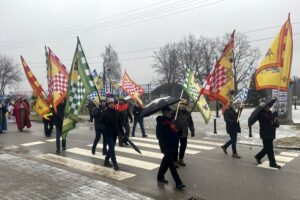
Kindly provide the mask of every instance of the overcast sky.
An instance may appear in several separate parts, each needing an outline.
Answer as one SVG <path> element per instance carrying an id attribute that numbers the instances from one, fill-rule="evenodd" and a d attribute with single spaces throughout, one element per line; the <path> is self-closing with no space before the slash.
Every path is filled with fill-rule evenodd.
<path id="1" fill-rule="evenodd" d="M 49 46 L 53 51 L 69 69 L 76 46 L 76 36 L 79 36 L 84 50 L 91 68 L 102 72 L 102 60 L 100 56 L 104 51 L 106 45 L 110 43 L 119 54 L 122 70 L 126 69 L 132 79 L 141 84 L 145 84 L 155 80 L 157 76 L 152 70 L 153 60 L 152 56 L 155 49 L 170 42 L 177 42 L 188 34 L 201 35 L 212 37 L 224 36 L 225 32 L 232 32 L 233 28 L 238 31 L 247 33 L 252 45 L 258 47 L 264 55 L 271 44 L 272 39 L 260 40 L 266 38 L 274 38 L 290 12 L 293 25 L 294 41 L 294 50 L 292 70 L 292 75 L 300 76 L 300 11 L 300 0 L 150 0 L 24 0 L 2 0 L 0 8 L 0 53 L 11 57 L 21 66 L 19 55 L 23 55 L 29 66 L 42 84 L 46 90 L 46 70 L 44 45 Z M 29 91 L 27 80 L 24 75 L 21 89 Z M 251 32 L 260 29 L 264 30 Z"/>

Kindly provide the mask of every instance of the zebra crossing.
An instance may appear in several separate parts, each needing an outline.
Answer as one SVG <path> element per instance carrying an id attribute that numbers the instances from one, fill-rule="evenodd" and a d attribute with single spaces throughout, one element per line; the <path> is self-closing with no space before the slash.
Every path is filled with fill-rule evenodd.
<path id="1" fill-rule="evenodd" d="M 136 176 L 134 172 L 134 168 L 150 171 L 158 168 L 162 159 L 163 155 L 160 151 L 157 139 L 154 134 L 149 134 L 147 138 L 137 137 L 131 137 L 131 139 L 141 150 L 142 154 L 140 154 L 130 147 L 120 147 L 116 145 L 115 150 L 118 163 L 125 166 L 130 166 L 126 167 L 121 166 L 121 169 L 127 170 L 127 172 L 123 171 L 115 172 L 113 169 L 107 168 L 98 164 L 94 164 L 76 159 L 72 158 L 74 154 L 78 159 L 78 156 L 91 159 L 99 160 L 103 161 L 105 157 L 102 155 L 102 151 L 103 146 L 101 142 L 97 145 L 97 150 L 95 156 L 91 152 L 91 148 L 92 144 L 88 144 L 84 147 L 78 148 L 80 147 L 69 148 L 65 151 L 68 153 L 68 157 L 49 153 L 38 156 L 38 158 L 51 162 L 74 168 L 117 180 L 124 180 Z M 186 151 L 186 155 L 195 155 L 205 151 L 210 151 L 223 144 L 218 141 L 203 139 L 189 139 Z M 299 156 L 299 153 L 286 152 L 282 152 L 275 157 L 279 165 L 283 166 L 290 162 Z M 42 141 L 38 141 L 22 144 L 20 146 L 29 147 L 57 141 L 55 139 L 49 139 Z M 266 161 L 256 167 L 268 169 L 275 169 L 269 167 L 269 162 Z"/>
<path id="2" fill-rule="evenodd" d="M 300 155 L 299 153 L 291 152 L 282 152 L 278 155 L 275 155 L 275 157 L 277 164 L 281 166 L 282 167 L 296 158 Z M 257 165 L 257 167 L 269 169 L 275 170 L 279 170 L 276 168 L 269 167 L 269 161 L 265 161 L 263 162 L 262 163 L 262 164 Z"/>

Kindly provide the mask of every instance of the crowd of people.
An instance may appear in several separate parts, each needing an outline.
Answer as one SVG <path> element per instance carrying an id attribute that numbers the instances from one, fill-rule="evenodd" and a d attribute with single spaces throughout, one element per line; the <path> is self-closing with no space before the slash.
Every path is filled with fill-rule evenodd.
<path id="1" fill-rule="evenodd" d="M 92 146 L 91 153 L 96 154 L 97 145 L 102 137 L 103 146 L 101 154 L 105 155 L 104 166 L 111 167 L 115 170 L 120 170 L 117 160 L 115 151 L 115 147 L 117 140 L 120 147 L 127 146 L 130 135 L 130 123 L 133 123 L 131 137 L 135 137 L 136 126 L 139 122 L 142 137 L 147 137 L 144 126 L 144 122 L 142 117 L 140 117 L 143 108 L 135 102 L 131 102 L 134 106 L 129 106 L 127 101 L 123 97 L 117 100 L 113 98 L 107 98 L 106 101 L 102 100 L 96 104 L 90 100 L 87 106 L 89 111 L 90 117 L 89 121 L 94 123 L 95 133 L 95 138 Z M 187 109 L 188 104 L 186 100 L 182 100 L 179 104 L 177 112 L 167 106 L 161 109 L 162 113 L 156 119 L 156 136 L 159 142 L 159 146 L 163 157 L 157 175 L 157 181 L 163 184 L 169 183 L 165 178 L 165 174 L 169 168 L 177 189 L 183 189 L 185 186 L 179 176 L 177 169 L 180 166 L 186 166 L 184 158 L 187 145 L 189 132 L 191 137 L 195 137 L 195 129 L 191 113 Z M 255 157 L 258 164 L 261 164 L 261 160 L 266 154 L 270 162 L 270 167 L 280 168 L 275 159 L 273 149 L 273 141 L 275 138 L 276 129 L 279 125 L 276 113 L 272 113 L 269 106 L 265 106 L 258 116 L 260 128 L 260 135 L 263 142 L 263 148 Z M 6 105 L 2 99 L 0 99 L 0 133 L 7 130 L 6 119 L 7 112 L 10 119 L 14 117 L 19 131 L 22 132 L 25 127 L 30 128 L 31 125 L 29 117 L 30 113 L 30 105 L 24 98 L 18 97 L 15 102 Z M 238 118 L 239 114 L 234 107 L 231 101 L 223 113 L 226 126 L 226 130 L 230 137 L 229 141 L 220 147 L 227 156 L 227 149 L 231 144 L 232 150 L 232 157 L 239 159 L 242 157 L 237 153 L 237 135 L 241 130 Z M 61 148 L 61 137 L 63 124 L 65 105 L 64 101 L 57 106 L 57 112 L 52 111 L 52 115 L 42 120 L 44 125 L 44 132 L 46 137 L 51 137 L 54 125 L 56 128 L 56 151 L 59 155 Z M 66 140 L 62 140 L 62 150 L 66 150 Z"/>

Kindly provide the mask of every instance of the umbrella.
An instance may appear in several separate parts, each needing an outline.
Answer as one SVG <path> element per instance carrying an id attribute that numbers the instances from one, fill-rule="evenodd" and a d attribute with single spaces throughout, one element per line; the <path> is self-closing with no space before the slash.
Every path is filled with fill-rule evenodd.
<path id="1" fill-rule="evenodd" d="M 156 99 L 152 101 L 147 105 L 144 108 L 140 115 L 140 117 L 147 117 L 166 107 L 176 103 L 180 101 L 180 99 L 178 98 L 176 98 L 169 96 L 165 97 L 164 97 Z"/>
<path id="2" fill-rule="evenodd" d="M 267 107 L 272 107 L 275 102 L 278 99 L 274 98 L 276 99 L 272 99 L 266 100 L 267 101 L 261 103 L 258 107 L 256 107 L 254 111 L 253 111 L 248 119 L 248 126 L 252 126 L 258 119 L 258 116 L 261 111 L 266 107 L 269 106 Z"/>
<path id="3" fill-rule="evenodd" d="M 124 142 L 128 142 L 132 148 L 140 154 L 142 154 L 140 150 L 128 137 L 124 136 L 123 139 Z"/>

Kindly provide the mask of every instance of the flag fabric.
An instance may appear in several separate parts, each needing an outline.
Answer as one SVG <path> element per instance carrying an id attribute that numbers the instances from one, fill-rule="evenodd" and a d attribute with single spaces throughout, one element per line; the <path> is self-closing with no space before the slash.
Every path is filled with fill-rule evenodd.
<path id="1" fill-rule="evenodd" d="M 256 86 L 256 90 L 271 89 L 277 89 L 287 91 L 290 79 L 290 74 L 292 61 L 293 51 L 293 41 L 292 28 L 289 14 L 288 18 L 275 38 L 270 48 L 269 48 L 256 72 L 255 76 Z"/>
<path id="2" fill-rule="evenodd" d="M 27 64 L 22 56 L 21 55 L 21 60 L 23 68 L 25 72 L 27 78 L 33 90 L 34 94 L 35 98 L 36 96 L 35 103 L 33 106 L 34 111 L 41 117 L 43 117 L 47 115 L 50 111 L 50 107 L 48 105 L 46 100 L 47 98 L 46 94 L 42 87 L 35 77 Z"/>
<path id="3" fill-rule="evenodd" d="M 88 94 L 92 94 L 93 92 L 98 91 L 94 83 L 92 75 L 80 42 L 79 38 L 77 38 L 77 45 L 69 75 L 68 84 L 68 94 L 66 102 L 65 114 L 65 118 L 63 124 L 63 132 L 62 136 L 64 140 L 67 134 L 71 129 L 75 128 L 78 118 L 79 113 L 87 98 Z"/>
<path id="4" fill-rule="evenodd" d="M 99 91 L 103 86 L 103 81 L 98 74 L 95 68 L 92 72 L 92 76 L 96 87 Z"/>
<path id="5" fill-rule="evenodd" d="M 206 80 L 206 83 L 200 92 L 200 94 L 202 93 L 210 97 L 210 99 L 216 100 L 214 99 L 216 99 L 220 101 L 224 106 L 227 106 L 232 97 L 234 89 L 233 75 L 232 66 L 232 57 L 234 45 L 234 35 L 235 31 L 233 31 L 233 32 L 230 39 L 228 43 L 225 47 L 221 56 L 217 61 L 213 69 L 208 76 Z"/>
<path id="6" fill-rule="evenodd" d="M 47 52 L 47 48 L 45 45 L 45 52 L 46 64 L 47 74 L 48 90 L 48 100 L 47 98 L 48 105 L 52 105 L 53 100 L 52 97 L 53 97 L 52 95 L 53 91 L 52 90 L 52 86 L 50 76 L 51 75 L 50 72 L 50 68 L 48 58 L 49 60 L 48 50 Z"/>
<path id="7" fill-rule="evenodd" d="M 252 65 L 251 68 L 250 66 L 246 72 L 245 79 L 245 80 L 244 84 L 242 88 L 239 92 L 235 97 L 233 101 L 233 103 L 241 103 L 245 102 L 246 98 L 247 100 L 248 94 L 248 93 L 252 77 L 253 71 L 254 71 L 254 67 Z"/>
<path id="8" fill-rule="evenodd" d="M 113 95 L 118 97 L 118 98 L 122 97 L 126 97 L 127 95 L 127 93 L 122 89 L 121 85 L 116 82 L 118 81 L 116 81 L 110 77 L 109 78 L 111 86 L 112 84 L 113 90 Z"/>
<path id="9" fill-rule="evenodd" d="M 48 97 L 49 101 L 52 105 L 55 112 L 57 112 L 57 107 L 66 97 L 68 93 L 68 73 L 66 68 L 64 64 L 62 64 L 58 57 L 54 54 L 52 50 L 48 47 L 49 52 L 48 55 L 48 60 L 47 62 L 49 66 L 48 75 L 49 93 Z"/>
<path id="10" fill-rule="evenodd" d="M 122 81 L 121 87 L 127 94 L 128 95 L 134 100 L 141 106 L 143 107 L 143 103 L 141 99 L 140 98 L 144 93 L 144 89 L 139 85 L 130 79 L 130 78 L 126 72 L 126 70 L 125 70 Z"/>
<path id="11" fill-rule="evenodd" d="M 195 73 L 191 70 L 190 69 L 187 73 L 187 74 L 183 87 L 185 91 L 194 102 L 196 102 L 198 108 L 205 121 L 205 122 L 207 125 L 209 121 L 211 116 L 211 112 L 209 107 L 204 96 L 202 94 L 200 97 L 198 101 L 197 101 L 199 93 L 200 93 L 201 89 L 202 88 L 198 85 L 200 84 L 195 83 L 194 74 Z"/>

